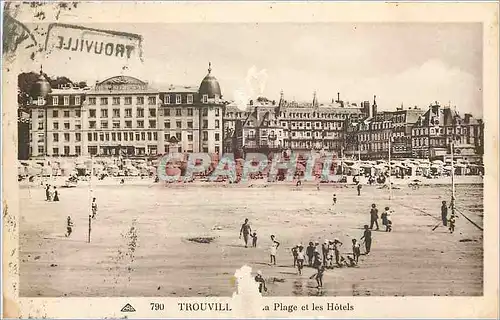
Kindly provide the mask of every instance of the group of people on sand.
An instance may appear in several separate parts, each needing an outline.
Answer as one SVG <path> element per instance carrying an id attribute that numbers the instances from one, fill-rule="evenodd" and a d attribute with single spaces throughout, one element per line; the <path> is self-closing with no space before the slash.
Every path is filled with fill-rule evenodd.
<path id="1" fill-rule="evenodd" d="M 55 202 L 59 201 L 59 192 L 55 186 L 54 185 L 52 189 L 49 184 L 46 184 L 45 189 L 46 201 L 55 201 Z"/>

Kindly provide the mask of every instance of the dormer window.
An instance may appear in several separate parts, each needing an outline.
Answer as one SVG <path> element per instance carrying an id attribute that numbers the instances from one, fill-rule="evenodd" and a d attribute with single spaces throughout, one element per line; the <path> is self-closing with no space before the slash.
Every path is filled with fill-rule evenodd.
<path id="1" fill-rule="evenodd" d="M 219 95 L 216 94 L 215 97 L 215 101 L 218 102 L 219 100 Z"/>
<path id="2" fill-rule="evenodd" d="M 75 105 L 80 105 L 80 96 L 75 96 Z"/>
<path id="3" fill-rule="evenodd" d="M 176 104 L 181 104 L 182 99 L 180 94 L 176 94 Z"/>
<path id="4" fill-rule="evenodd" d="M 43 97 L 38 97 L 37 104 L 41 106 L 42 104 L 43 106 L 44 102 Z"/>
<path id="5" fill-rule="evenodd" d="M 192 104 L 193 102 L 193 95 L 191 94 L 190 93 L 187 97 L 187 102 L 188 104 Z"/>
<path id="6" fill-rule="evenodd" d="M 171 95 L 165 95 L 165 104 L 170 104 L 171 103 L 170 96 Z"/>
<path id="7" fill-rule="evenodd" d="M 204 94 L 202 98 L 202 102 L 204 103 L 208 103 L 208 95 L 206 94 Z"/>
<path id="8" fill-rule="evenodd" d="M 70 101 L 69 96 L 64 96 L 64 104 L 65 106 L 69 105 L 69 99 Z"/>
<path id="9" fill-rule="evenodd" d="M 52 96 L 52 101 L 53 105 L 58 105 L 58 96 L 54 96 L 53 98 Z"/>

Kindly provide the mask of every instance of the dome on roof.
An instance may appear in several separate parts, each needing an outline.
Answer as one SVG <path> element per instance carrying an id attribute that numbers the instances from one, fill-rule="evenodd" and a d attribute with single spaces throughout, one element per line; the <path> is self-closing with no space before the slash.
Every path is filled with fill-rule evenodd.
<path id="1" fill-rule="evenodd" d="M 34 97 L 44 97 L 44 98 L 52 91 L 51 88 L 50 84 L 47 80 L 43 74 L 43 71 L 41 67 L 39 77 L 35 84 L 34 84 L 32 93 Z"/>
<path id="2" fill-rule="evenodd" d="M 202 81 L 199 88 L 199 94 L 200 96 L 207 95 L 209 99 L 218 97 L 219 98 L 223 97 L 222 96 L 220 86 L 217 80 L 211 73 L 211 63 L 209 63 L 208 73 Z"/>

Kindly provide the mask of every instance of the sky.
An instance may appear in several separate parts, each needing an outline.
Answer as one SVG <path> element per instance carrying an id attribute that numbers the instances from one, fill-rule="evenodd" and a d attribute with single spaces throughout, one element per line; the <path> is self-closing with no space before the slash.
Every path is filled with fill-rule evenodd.
<path id="1" fill-rule="evenodd" d="M 54 52 L 43 61 L 44 69 L 48 74 L 65 75 L 74 80 L 85 80 L 91 84 L 119 74 L 132 76 L 148 82 L 151 86 L 160 88 L 169 84 L 198 86 L 207 73 L 208 61 L 212 63 L 212 73 L 219 81 L 224 99 L 241 101 L 261 95 L 277 100 L 282 89 L 286 99 L 311 102 L 316 90 L 319 103 L 328 103 L 340 93 L 341 99 L 351 102 L 371 101 L 376 94 L 379 110 L 393 110 L 398 106 L 427 108 L 431 102 L 437 101 L 441 104 L 455 106 L 460 113 L 469 113 L 482 117 L 482 24 L 465 23 L 275 23 L 229 24 L 205 23 L 177 24 L 144 23 L 140 24 L 97 24 L 87 25 L 94 28 L 132 32 L 143 36 L 143 61 L 128 61 L 124 69 L 122 60 L 83 55 L 69 61 Z"/>

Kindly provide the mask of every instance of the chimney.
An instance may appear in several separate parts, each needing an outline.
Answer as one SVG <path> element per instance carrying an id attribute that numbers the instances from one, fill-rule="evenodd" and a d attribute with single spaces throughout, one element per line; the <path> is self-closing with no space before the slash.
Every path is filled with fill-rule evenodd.
<path id="1" fill-rule="evenodd" d="M 337 96 L 337 101 L 340 102 L 340 94 L 338 91 Z"/>
<path id="2" fill-rule="evenodd" d="M 374 117 L 375 117 L 377 113 L 376 95 L 374 95 L 374 100 L 373 102 L 371 116 Z"/>
<path id="3" fill-rule="evenodd" d="M 464 115 L 464 121 L 466 124 L 470 123 L 471 117 L 472 119 L 472 114 L 468 113 L 467 113 L 465 114 Z"/>

